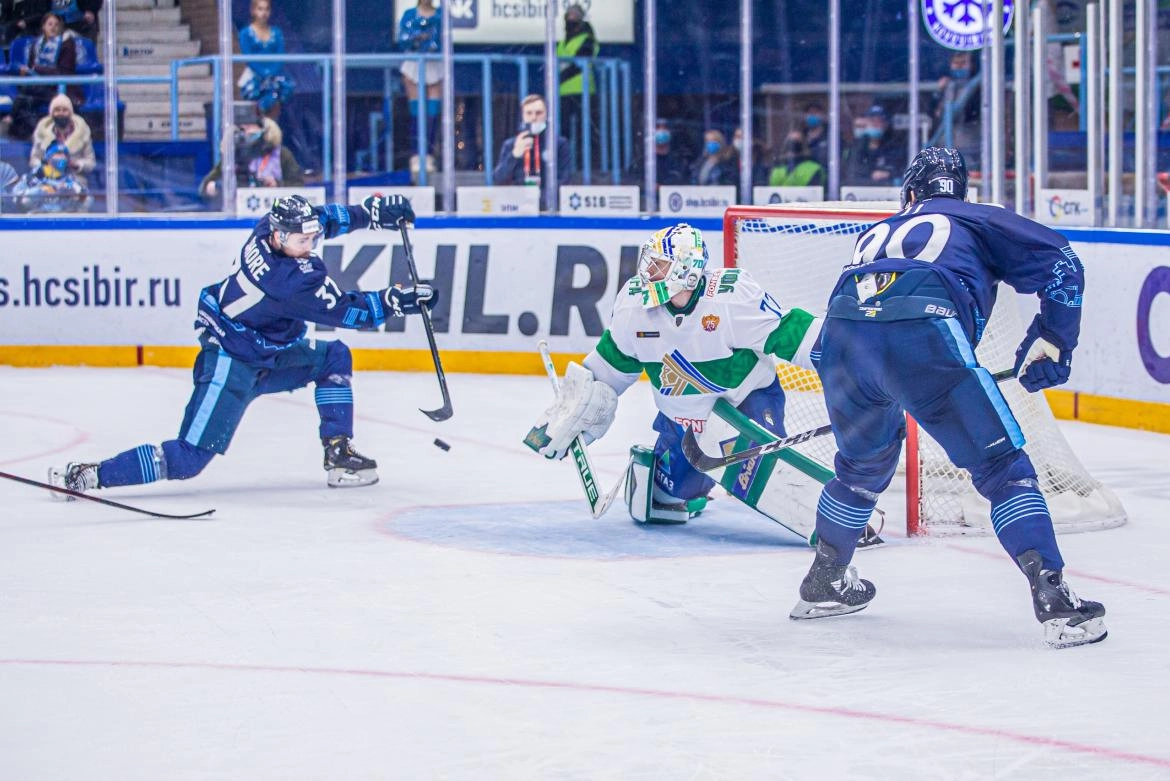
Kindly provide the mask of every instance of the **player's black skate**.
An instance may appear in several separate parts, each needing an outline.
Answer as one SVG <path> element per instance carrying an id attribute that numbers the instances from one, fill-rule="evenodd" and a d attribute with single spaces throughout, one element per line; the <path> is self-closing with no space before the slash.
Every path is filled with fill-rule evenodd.
<path id="1" fill-rule="evenodd" d="M 98 477 L 98 464 L 88 463 L 70 462 L 64 468 L 58 467 L 51 467 L 48 471 L 48 481 L 51 485 L 82 493 L 95 489 L 100 488 Z M 49 496 L 59 501 L 75 501 L 75 497 L 52 491 Z"/>
<path id="2" fill-rule="evenodd" d="M 800 586 L 800 599 L 790 613 L 790 619 L 800 620 L 848 614 L 864 609 L 876 594 L 876 589 L 872 582 L 859 578 L 854 567 L 835 565 L 837 553 L 831 546 L 818 539 L 813 564 Z"/>
<path id="3" fill-rule="evenodd" d="M 324 452 L 324 467 L 328 473 L 327 483 L 331 487 L 352 487 L 370 485 L 378 482 L 377 467 L 376 461 L 366 457 L 354 450 L 350 438 L 341 435 L 323 440 Z"/>
<path id="4" fill-rule="evenodd" d="M 1101 603 L 1079 599 L 1064 581 L 1061 571 L 1043 569 L 1041 556 L 1036 550 L 1029 550 L 1020 555 L 1017 560 L 1031 587 L 1035 615 L 1044 627 L 1046 643 L 1055 648 L 1064 648 L 1099 642 L 1106 638 L 1107 630 L 1102 619 L 1107 611 Z"/>

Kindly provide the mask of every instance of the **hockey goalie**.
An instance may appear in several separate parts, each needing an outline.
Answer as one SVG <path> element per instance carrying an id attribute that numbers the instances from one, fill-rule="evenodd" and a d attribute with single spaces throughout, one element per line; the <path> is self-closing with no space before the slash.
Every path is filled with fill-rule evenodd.
<path id="1" fill-rule="evenodd" d="M 709 253 L 700 230 L 684 223 L 656 231 L 641 247 L 637 275 L 622 286 L 615 302 L 610 326 L 582 364 L 570 363 L 555 400 L 525 441 L 548 459 L 561 459 L 579 436 L 585 445 L 601 437 L 611 425 L 619 398 L 644 372 L 649 377 L 658 413 L 652 425 L 658 436 L 653 448 L 634 446 L 625 480 L 625 501 L 635 522 L 683 524 L 703 511 L 716 486 L 806 539 L 812 537 L 817 497 L 832 471 L 792 451 L 781 451 L 708 474 L 695 469 L 681 450 L 684 430 L 691 427 L 708 449 L 736 450 L 784 437 L 785 394 L 777 375 L 777 359 L 814 371 L 821 320 L 803 309 L 786 310 L 743 269 L 708 269 Z M 881 542 L 873 528 L 864 520 L 857 527 L 862 546 Z"/>

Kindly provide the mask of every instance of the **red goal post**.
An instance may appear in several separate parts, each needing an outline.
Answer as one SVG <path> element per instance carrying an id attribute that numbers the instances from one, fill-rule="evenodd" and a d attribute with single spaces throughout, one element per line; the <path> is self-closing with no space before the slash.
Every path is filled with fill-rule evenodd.
<path id="1" fill-rule="evenodd" d="M 822 315 L 830 290 L 852 254 L 854 242 L 870 225 L 891 215 L 898 206 L 891 203 L 833 202 L 829 203 L 756 206 L 734 206 L 726 210 L 723 223 L 724 266 L 746 268 L 785 309 L 799 307 Z M 1028 441 L 1026 448 L 1035 466 L 1058 531 L 1082 531 L 1114 527 L 1126 522 L 1125 510 L 1112 492 L 1087 472 L 1062 435 L 1043 394 L 1029 394 L 1013 379 L 999 384 Z M 941 447 L 908 416 L 903 474 L 908 534 L 983 534 L 991 531 L 988 503 L 974 490 L 968 473 L 950 463 Z M 993 372 L 1012 367 L 1015 350 L 1025 333 L 1022 299 L 1005 285 L 976 353 L 980 363 Z M 828 423 L 819 377 L 813 372 L 782 364 L 779 373 L 788 398 L 784 425 L 791 435 Z M 821 437 L 798 447 L 802 453 L 832 468 L 835 447 L 832 437 Z"/>

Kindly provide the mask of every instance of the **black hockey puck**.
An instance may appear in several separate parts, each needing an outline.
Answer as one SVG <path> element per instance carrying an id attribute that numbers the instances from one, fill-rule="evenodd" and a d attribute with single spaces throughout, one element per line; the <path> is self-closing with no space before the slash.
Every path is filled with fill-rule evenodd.
<path id="1" fill-rule="evenodd" d="M 450 451 L 450 445 L 441 439 L 435 438 L 433 444 L 437 447 L 444 451 Z"/>

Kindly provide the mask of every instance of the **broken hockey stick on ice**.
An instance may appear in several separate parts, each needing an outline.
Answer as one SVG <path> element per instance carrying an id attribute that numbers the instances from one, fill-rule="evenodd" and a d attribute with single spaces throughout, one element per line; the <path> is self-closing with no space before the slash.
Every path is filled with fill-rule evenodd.
<path id="1" fill-rule="evenodd" d="M 587 500 L 590 506 L 593 519 L 599 518 L 609 509 L 625 482 L 625 476 L 629 469 L 629 462 L 623 471 L 622 476 L 610 491 L 603 495 L 597 483 L 592 463 L 583 440 L 578 436 L 570 443 L 569 451 Z M 556 369 L 552 361 L 547 341 L 541 340 L 538 345 L 543 364 L 555 392 L 559 391 L 559 381 Z M 540 444 L 525 441 L 534 449 L 539 449 Z M 540 429 L 534 429 L 529 435 L 530 439 L 535 433 L 544 434 Z"/>
<path id="2" fill-rule="evenodd" d="M 703 452 L 691 427 L 685 430 L 682 442 L 682 450 L 688 461 L 699 471 L 706 472 L 729 466 L 772 453 L 790 448 L 831 432 L 832 428 L 828 423 L 817 428 L 740 451 L 717 457 L 710 456 Z M 1012 368 L 992 374 L 991 378 L 997 383 L 1015 376 Z"/>
<path id="3" fill-rule="evenodd" d="M 87 500 L 108 506 L 161 519 L 185 520 L 205 518 L 215 513 L 214 509 L 192 514 L 169 514 L 152 511 L 128 505 L 118 502 L 38 481 L 5 472 L 0 472 L 0 477 L 49 491 L 58 493 L 75 498 Z"/>
<path id="4" fill-rule="evenodd" d="M 425 304 L 419 308 L 422 319 L 442 396 L 443 404 L 440 408 L 433 410 L 419 409 L 426 415 L 437 422 L 449 419 L 453 414 L 452 404 L 434 335 L 434 330 L 428 308 Z M 400 219 L 398 225 L 400 230 L 409 273 L 413 284 L 417 287 L 419 283 L 419 278 L 413 254 L 412 246 L 409 239 L 405 219 Z"/>

